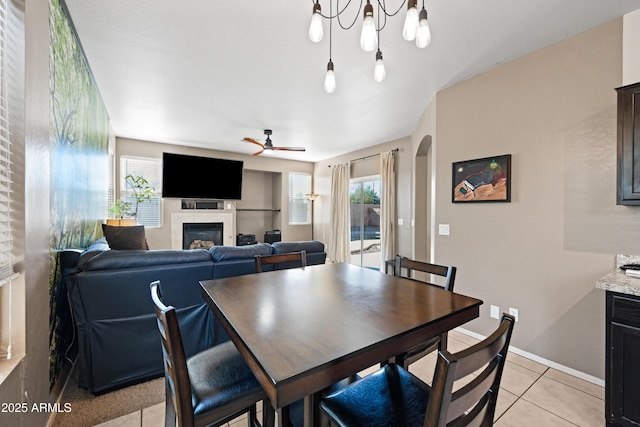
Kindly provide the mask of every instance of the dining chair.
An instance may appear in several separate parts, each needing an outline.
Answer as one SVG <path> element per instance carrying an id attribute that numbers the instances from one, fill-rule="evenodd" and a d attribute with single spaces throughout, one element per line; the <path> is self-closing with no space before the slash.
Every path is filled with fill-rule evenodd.
<path id="1" fill-rule="evenodd" d="M 398 426 L 451 427 L 474 426 L 487 427 L 493 424 L 500 383 L 515 320 L 511 315 L 503 314 L 499 327 L 486 339 L 462 351 L 452 354 L 445 350 L 439 352 L 431 387 L 398 364 L 392 363 L 337 392 L 325 397 L 320 404 L 323 425 L 346 427 L 394 427 Z M 472 379 L 454 391 L 454 382 L 473 374 Z"/>
<path id="2" fill-rule="evenodd" d="M 220 344 L 187 358 L 184 349 L 175 308 L 163 303 L 160 281 L 155 281 L 150 284 L 151 296 L 154 306 L 161 339 L 165 372 L 165 391 L 166 395 L 165 426 L 181 426 L 220 426 L 241 415 L 247 413 L 248 427 L 260 427 L 257 417 L 256 402 L 262 401 L 263 413 L 262 426 L 270 427 L 274 425 L 275 413 L 264 391 L 231 341 Z"/>
<path id="3" fill-rule="evenodd" d="M 452 266 L 446 266 L 413 260 L 399 255 L 396 256 L 394 273 L 396 276 L 410 278 L 414 280 L 412 272 L 417 271 L 443 277 L 443 284 L 439 284 L 428 282 L 423 282 L 427 285 L 439 287 L 447 291 L 453 292 L 456 273 L 456 267 Z M 446 350 L 448 336 L 447 331 L 439 336 L 433 338 L 407 351 L 395 356 L 394 362 L 406 369 L 411 364 L 435 350 Z M 402 275 L 402 269 L 406 269 L 406 275 Z"/>
<path id="4" fill-rule="evenodd" d="M 286 263 L 291 265 L 287 265 L 287 268 L 296 267 L 306 267 L 306 252 L 304 249 L 303 251 L 280 254 L 264 255 L 254 255 L 256 273 L 261 273 L 263 270 L 263 265 L 273 265 L 273 269 L 277 270 L 280 264 Z"/>

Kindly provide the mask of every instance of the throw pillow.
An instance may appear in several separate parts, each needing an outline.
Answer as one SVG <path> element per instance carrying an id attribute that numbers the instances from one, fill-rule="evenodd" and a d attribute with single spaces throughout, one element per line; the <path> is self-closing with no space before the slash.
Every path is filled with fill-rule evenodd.
<path id="1" fill-rule="evenodd" d="M 112 250 L 147 250 L 149 249 L 145 234 L 144 226 L 111 226 L 104 224 L 102 224 L 103 233 L 109 245 Z"/>

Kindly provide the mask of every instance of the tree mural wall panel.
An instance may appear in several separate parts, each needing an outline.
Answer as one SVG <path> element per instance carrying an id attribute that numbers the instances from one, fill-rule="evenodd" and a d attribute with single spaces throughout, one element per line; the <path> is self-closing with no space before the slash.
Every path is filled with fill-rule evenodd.
<path id="1" fill-rule="evenodd" d="M 50 303 L 50 386 L 53 387 L 65 360 L 66 353 L 73 340 L 73 325 L 64 282 L 61 277 L 57 255 L 61 249 L 86 247 L 102 235 L 101 226 L 107 210 L 109 181 L 109 118 L 65 7 L 61 0 L 50 0 L 50 77 L 51 151 L 50 168 L 52 189 L 50 202 L 51 218 L 50 244 L 51 250 Z"/>

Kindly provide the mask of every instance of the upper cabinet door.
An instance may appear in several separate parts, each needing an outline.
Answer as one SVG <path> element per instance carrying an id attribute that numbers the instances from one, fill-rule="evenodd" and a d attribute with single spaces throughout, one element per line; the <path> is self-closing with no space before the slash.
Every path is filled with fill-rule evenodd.
<path id="1" fill-rule="evenodd" d="M 617 114 L 618 118 L 617 137 L 617 205 L 640 205 L 640 82 L 616 89 L 618 95 Z"/>

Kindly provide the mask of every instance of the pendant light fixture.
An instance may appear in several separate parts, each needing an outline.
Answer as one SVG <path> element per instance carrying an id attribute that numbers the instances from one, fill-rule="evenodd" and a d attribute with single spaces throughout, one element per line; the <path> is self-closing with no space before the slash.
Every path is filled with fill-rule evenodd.
<path id="1" fill-rule="evenodd" d="M 363 8 L 363 1 L 359 1 L 359 8 L 350 24 L 342 24 L 340 17 L 353 3 L 349 0 L 343 8 L 338 7 L 335 16 L 333 12 L 333 0 L 329 0 L 330 6 L 328 15 L 322 15 L 320 0 L 311 0 L 313 4 L 311 23 L 309 29 L 309 36 L 310 40 L 317 43 L 323 39 L 323 30 L 322 19 L 329 19 L 329 60 L 325 77 L 324 89 L 328 93 L 334 92 L 336 87 L 334 64 L 332 60 L 332 26 L 335 18 L 342 29 L 349 30 L 355 25 L 360 15 L 360 8 L 363 9 L 363 18 L 360 39 L 360 47 L 367 52 L 376 51 L 376 60 L 374 68 L 374 80 L 379 83 L 385 79 L 386 71 L 382 52 L 380 48 L 380 37 L 382 29 L 386 26 L 386 18 L 396 16 L 406 4 L 407 9 L 402 34 L 404 39 L 408 41 L 415 41 L 417 48 L 425 48 L 431 43 L 431 34 L 428 21 L 428 13 L 422 0 L 422 9 L 418 12 L 417 5 L 419 0 L 404 0 L 397 10 L 391 11 L 386 10 L 385 0 L 376 0 L 378 8 L 377 27 L 374 18 L 374 11 L 371 0 L 367 0 Z M 384 20 L 381 25 L 381 16 Z"/>
<path id="2" fill-rule="evenodd" d="M 336 87 L 336 83 L 334 71 L 334 65 L 331 59 L 330 59 L 327 65 L 327 72 L 325 78 L 324 86 L 324 90 L 328 93 L 332 93 L 334 92 Z"/>
<path id="3" fill-rule="evenodd" d="M 423 6 L 420 12 L 419 17 L 419 24 L 416 35 L 416 44 L 418 48 L 425 48 L 430 44 L 431 40 L 431 35 L 427 19 L 428 15 L 426 10 L 424 6 L 424 0 L 423 2 Z"/>
<path id="4" fill-rule="evenodd" d="M 310 28 L 309 29 L 309 36 L 310 40 L 317 43 L 321 41 L 323 37 L 323 30 L 321 12 L 321 7 L 318 0 L 316 1 L 313 7 L 313 11 Z"/>
<path id="5" fill-rule="evenodd" d="M 382 82 L 386 76 L 386 72 L 382 56 L 382 53 L 379 49 L 376 54 L 376 61 L 374 69 L 374 80 L 377 82 Z"/>
<path id="6" fill-rule="evenodd" d="M 408 41 L 412 41 L 415 40 L 419 24 L 419 18 L 417 8 L 417 0 L 408 0 L 407 7 L 407 12 L 403 29 L 403 38 Z"/>
<path id="7" fill-rule="evenodd" d="M 378 27 L 377 32 L 378 48 L 376 54 L 376 60 L 374 68 L 374 80 L 379 83 L 383 81 L 386 75 L 386 72 L 383 60 L 382 53 L 380 49 L 380 33 L 381 29 L 380 22 L 380 5 L 378 2 Z"/>
<path id="8" fill-rule="evenodd" d="M 329 24 L 329 41 L 330 55 L 329 61 L 327 65 L 327 70 L 325 78 L 324 87 L 325 92 L 329 93 L 333 93 L 336 87 L 336 83 L 334 71 L 334 65 L 332 61 L 332 19 L 330 19 Z M 332 4 L 330 0 L 330 17 L 332 10 L 331 6 Z"/>
<path id="9" fill-rule="evenodd" d="M 375 50 L 377 46 L 377 40 L 376 29 L 373 16 L 373 6 L 371 5 L 369 0 L 367 0 L 367 3 L 364 8 L 364 16 L 361 34 L 360 43 L 362 50 L 368 52 Z"/>

